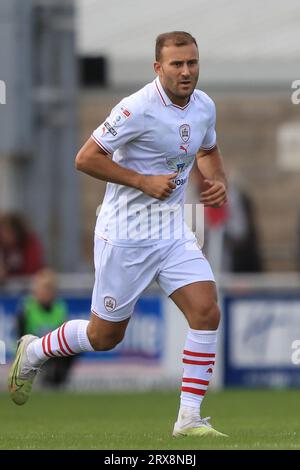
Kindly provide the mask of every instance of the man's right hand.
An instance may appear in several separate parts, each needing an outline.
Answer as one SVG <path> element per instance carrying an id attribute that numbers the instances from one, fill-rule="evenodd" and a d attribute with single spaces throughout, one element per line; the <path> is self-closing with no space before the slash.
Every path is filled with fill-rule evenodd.
<path id="1" fill-rule="evenodd" d="M 149 176 L 141 175 L 141 181 L 140 179 L 139 189 L 146 194 L 152 197 L 160 200 L 164 200 L 168 198 L 176 187 L 176 184 L 172 181 L 176 178 L 177 174 L 175 173 L 164 175 L 154 175 Z"/>

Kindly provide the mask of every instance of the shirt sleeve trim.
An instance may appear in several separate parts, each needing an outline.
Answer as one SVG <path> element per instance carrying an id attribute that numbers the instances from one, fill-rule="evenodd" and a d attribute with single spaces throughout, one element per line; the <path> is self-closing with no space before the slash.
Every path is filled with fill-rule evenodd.
<path id="1" fill-rule="evenodd" d="M 215 146 L 216 148 L 216 141 L 214 144 L 208 147 L 201 146 L 200 149 L 205 150 L 210 150 L 214 148 Z"/>
<path id="2" fill-rule="evenodd" d="M 103 144 L 94 134 L 94 132 L 91 136 L 92 139 L 98 144 L 100 148 L 106 152 L 107 154 L 111 154 L 113 152 L 109 150 L 103 145 Z"/>

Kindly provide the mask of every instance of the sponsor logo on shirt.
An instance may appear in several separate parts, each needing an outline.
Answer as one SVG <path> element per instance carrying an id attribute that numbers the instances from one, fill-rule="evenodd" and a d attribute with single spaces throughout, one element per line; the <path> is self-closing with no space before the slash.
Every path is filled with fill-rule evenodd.
<path id="1" fill-rule="evenodd" d="M 129 117 L 131 115 L 130 111 L 123 107 L 121 107 L 121 110 L 124 116 L 125 115 L 127 117 Z"/>
<path id="2" fill-rule="evenodd" d="M 113 127 L 117 127 L 121 125 L 127 119 L 131 116 L 131 112 L 127 109 L 124 107 L 120 107 L 113 112 L 110 118 L 110 122 Z"/>
<path id="3" fill-rule="evenodd" d="M 185 143 L 189 141 L 191 132 L 190 130 L 190 126 L 188 124 L 184 124 L 179 127 L 179 133 L 182 140 Z"/>
<path id="4" fill-rule="evenodd" d="M 188 167 L 193 163 L 194 159 L 194 155 L 190 156 L 184 155 L 179 155 L 181 156 L 173 157 L 167 157 L 166 162 L 167 165 L 170 170 L 178 173 L 178 174 L 182 173 L 187 170 Z"/>
<path id="5" fill-rule="evenodd" d="M 187 155 L 188 151 L 189 144 L 185 145 L 186 146 L 182 145 L 180 146 L 180 150 L 182 150 L 186 153 L 184 154 Z"/>
<path id="6" fill-rule="evenodd" d="M 179 185 L 180 186 L 184 185 L 186 183 L 187 179 L 187 177 L 183 178 L 176 178 L 174 182 L 178 188 Z"/>
<path id="7" fill-rule="evenodd" d="M 114 136 L 118 135 L 117 134 L 117 131 L 106 121 L 104 124 L 105 127 L 108 131 L 109 132 Z"/>

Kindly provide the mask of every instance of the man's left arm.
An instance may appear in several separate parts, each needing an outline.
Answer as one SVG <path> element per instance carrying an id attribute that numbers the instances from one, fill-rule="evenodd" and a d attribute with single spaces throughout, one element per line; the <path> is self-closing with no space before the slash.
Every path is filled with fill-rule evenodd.
<path id="1" fill-rule="evenodd" d="M 217 145 L 210 150 L 200 149 L 196 155 L 197 165 L 200 172 L 204 180 L 206 190 L 201 193 L 200 200 L 205 206 L 220 207 L 226 202 L 227 198 L 226 191 L 227 193 L 227 181 L 224 168 L 222 156 Z"/>

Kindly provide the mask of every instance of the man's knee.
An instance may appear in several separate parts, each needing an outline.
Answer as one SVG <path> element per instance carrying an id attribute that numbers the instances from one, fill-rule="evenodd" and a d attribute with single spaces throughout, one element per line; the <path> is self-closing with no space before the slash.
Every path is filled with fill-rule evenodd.
<path id="1" fill-rule="evenodd" d="M 220 318 L 220 310 L 218 304 L 214 301 L 209 303 L 200 305 L 198 309 L 190 316 L 190 327 L 196 329 L 201 329 L 206 330 L 217 329 L 219 324 Z"/>
<path id="2" fill-rule="evenodd" d="M 96 331 L 91 330 L 88 334 L 89 340 L 91 344 L 91 345 L 95 351 L 107 351 L 112 349 L 118 345 L 122 340 L 124 336 L 124 333 L 118 333 L 114 334 L 104 335 L 97 331 Z"/>

